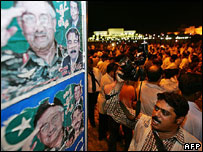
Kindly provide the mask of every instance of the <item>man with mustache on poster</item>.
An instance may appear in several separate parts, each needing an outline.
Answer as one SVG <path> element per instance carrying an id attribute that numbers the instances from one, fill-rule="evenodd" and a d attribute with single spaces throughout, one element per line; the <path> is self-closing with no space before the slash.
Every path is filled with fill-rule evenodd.
<path id="1" fill-rule="evenodd" d="M 67 73 L 68 75 L 78 71 L 82 69 L 83 65 L 83 55 L 81 51 L 80 50 L 80 36 L 78 30 L 75 28 L 71 28 L 67 31 L 66 35 L 67 51 L 68 55 L 63 59 L 62 68 L 67 67 Z"/>
<path id="2" fill-rule="evenodd" d="M 30 89 L 35 88 L 33 87 L 43 85 L 63 76 L 59 70 L 61 66 L 62 58 L 62 51 L 59 46 L 55 40 L 56 24 L 56 16 L 55 9 L 52 2 L 46 1 L 14 1 L 14 7 L 4 10 L 8 12 L 8 17 L 6 14 L 2 16 L 6 20 L 3 20 L 7 22 L 5 27 L 0 29 L 6 35 L 1 42 L 4 41 L 3 46 L 7 44 L 9 38 L 13 33 L 17 32 L 17 27 L 13 26 L 10 30 L 6 30 L 6 28 L 14 17 L 16 17 L 18 24 L 22 30 L 22 34 L 24 35 L 26 39 L 29 44 L 29 48 L 26 52 L 22 54 L 18 53 L 16 54 L 21 55 L 21 66 L 18 66 L 15 71 L 11 74 L 11 78 L 7 75 L 8 82 L 8 86 L 12 86 L 14 87 L 21 86 L 15 89 L 17 90 L 16 96 L 20 95 L 24 92 L 26 92 Z M 16 66 L 14 60 L 6 60 L 3 64 L 10 69 L 9 62 L 12 66 Z M 18 14 L 12 16 L 9 14 L 14 14 Z M 13 62 L 13 64 L 10 63 Z"/>

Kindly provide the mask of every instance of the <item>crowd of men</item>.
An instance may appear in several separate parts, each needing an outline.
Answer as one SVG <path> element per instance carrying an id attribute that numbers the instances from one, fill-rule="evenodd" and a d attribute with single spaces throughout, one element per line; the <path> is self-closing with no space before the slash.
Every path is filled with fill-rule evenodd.
<path id="1" fill-rule="evenodd" d="M 202 40 L 194 42 L 189 41 L 182 43 L 175 43 L 171 45 L 165 44 L 148 44 L 147 57 L 143 65 L 138 65 L 143 68 L 142 79 L 140 78 L 136 81 L 127 80 L 121 81 L 117 73 L 121 66 L 120 62 L 123 57 L 128 57 L 131 61 L 135 61 L 140 52 L 139 45 L 134 43 L 128 44 L 124 42 L 117 45 L 114 43 L 96 43 L 88 44 L 88 69 L 92 73 L 88 72 L 88 95 L 94 95 L 94 98 L 88 99 L 88 109 L 91 109 L 88 114 L 92 127 L 95 127 L 94 112 L 95 106 L 98 105 L 99 115 L 99 140 L 108 139 L 108 150 L 116 150 L 116 144 L 119 134 L 120 125 L 122 125 L 122 129 L 124 133 L 125 145 L 125 150 L 169 150 L 185 150 L 188 148 L 183 145 L 194 143 L 199 143 L 198 150 L 201 150 L 202 134 L 202 49 Z M 122 83 L 121 88 L 117 89 L 120 97 L 117 100 L 125 105 L 123 111 L 130 108 L 136 110 L 137 110 L 136 104 L 138 99 L 141 101 L 140 112 L 134 119 L 136 122 L 134 129 L 130 129 L 124 125 L 117 122 L 109 115 L 105 112 L 104 107 L 107 100 L 106 96 L 116 88 L 118 83 Z M 93 91 L 92 86 L 96 78 L 96 91 Z M 94 80 L 91 76 L 94 75 Z"/>

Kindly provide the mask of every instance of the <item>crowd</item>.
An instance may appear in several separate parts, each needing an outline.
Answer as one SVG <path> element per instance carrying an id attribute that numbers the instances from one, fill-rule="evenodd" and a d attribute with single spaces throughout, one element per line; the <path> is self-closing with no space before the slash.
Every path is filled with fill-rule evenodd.
<path id="1" fill-rule="evenodd" d="M 202 54 L 202 41 L 195 42 L 185 42 L 181 44 L 176 43 L 172 44 L 148 44 L 146 61 L 144 63 L 133 67 L 142 69 L 143 71 L 136 82 L 131 79 L 123 79 L 118 73 L 119 70 L 123 74 L 135 72 L 123 71 L 120 64 L 123 57 L 128 57 L 130 61 L 140 60 L 138 56 L 140 52 L 139 45 L 134 43 L 128 44 L 124 42 L 117 45 L 114 43 L 107 44 L 107 43 L 88 44 L 88 116 L 91 126 L 95 128 L 94 112 L 95 106 L 98 105 L 99 115 L 99 140 L 107 139 L 108 145 L 108 150 L 116 151 L 116 143 L 119 137 L 121 127 L 124 135 L 125 145 L 125 150 L 148 150 L 152 151 L 161 150 L 186 150 L 187 143 L 199 143 L 198 150 L 201 150 L 202 140 Z M 126 116 L 125 118 L 135 122 L 132 128 L 123 123 L 120 123 L 114 114 L 108 113 L 105 106 L 108 100 L 119 103 L 115 108 L 119 109 L 119 104 Z M 118 112 L 117 115 L 121 116 Z M 108 108 L 113 108 L 113 106 Z"/>

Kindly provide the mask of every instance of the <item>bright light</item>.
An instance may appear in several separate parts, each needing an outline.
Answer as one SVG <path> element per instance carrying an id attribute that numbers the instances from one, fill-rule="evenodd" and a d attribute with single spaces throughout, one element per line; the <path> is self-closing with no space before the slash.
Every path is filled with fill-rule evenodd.
<path id="1" fill-rule="evenodd" d="M 117 44 L 113 43 L 112 42 L 112 46 L 115 46 Z"/>

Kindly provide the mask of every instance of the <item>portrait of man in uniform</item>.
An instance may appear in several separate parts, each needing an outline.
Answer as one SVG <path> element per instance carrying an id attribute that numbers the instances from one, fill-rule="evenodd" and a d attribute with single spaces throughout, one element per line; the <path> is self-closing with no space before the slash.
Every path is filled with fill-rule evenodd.
<path id="1" fill-rule="evenodd" d="M 13 27 L 7 30 L 7 27 L 11 21 L 16 17 L 17 18 L 17 22 L 23 34 L 29 45 L 29 47 L 25 53 L 15 53 L 10 50 L 3 51 L 2 54 L 3 58 L 2 67 L 2 79 L 6 93 L 11 94 L 10 99 L 29 91 L 34 88 L 48 83 L 63 76 L 59 70 L 61 66 L 63 52 L 57 43 L 55 39 L 56 25 L 56 14 L 54 6 L 51 1 L 15 1 L 14 6 L 9 9 L 5 9 L 1 12 L 8 15 L 2 15 L 3 24 L 3 28 L 0 29 L 5 38 L 0 42 L 3 42 L 2 47 L 8 43 L 7 38 L 8 40 L 12 30 L 12 33 L 17 32 L 17 27 Z"/>

